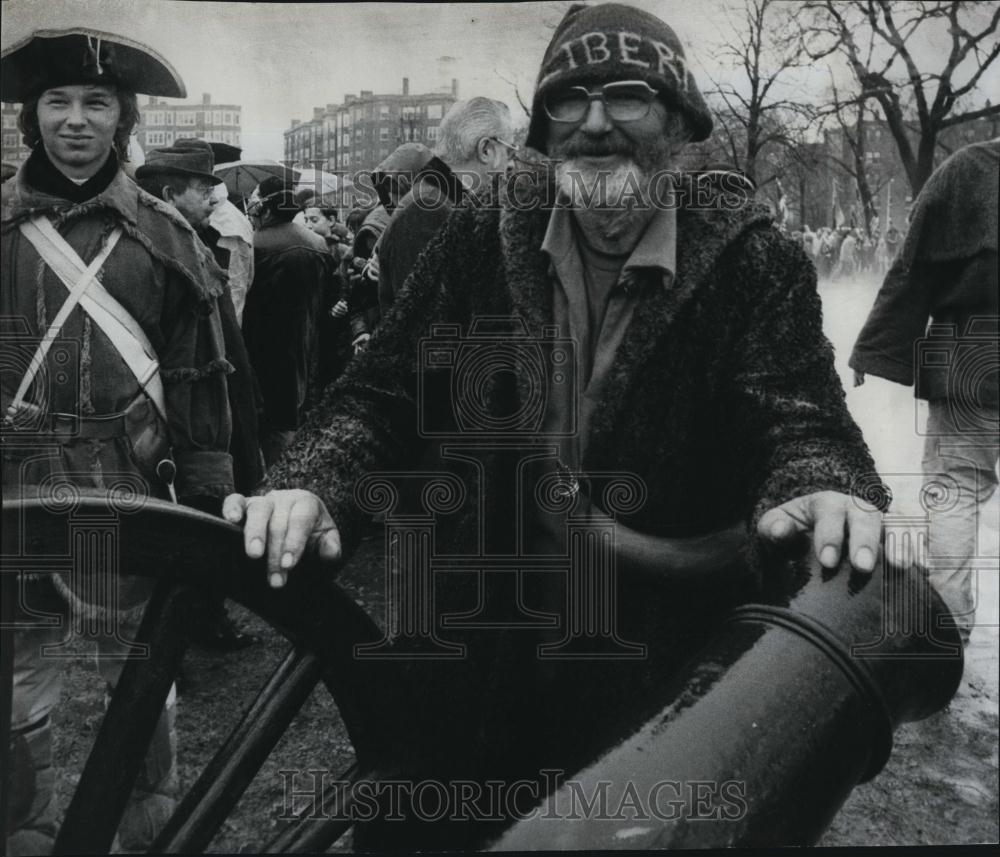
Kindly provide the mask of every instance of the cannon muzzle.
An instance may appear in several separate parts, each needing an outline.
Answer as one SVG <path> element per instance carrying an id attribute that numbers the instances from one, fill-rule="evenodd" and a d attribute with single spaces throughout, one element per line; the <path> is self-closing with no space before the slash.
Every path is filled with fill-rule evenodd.
<path id="1" fill-rule="evenodd" d="M 859 575 L 845 563 L 834 573 L 825 570 L 810 556 L 775 555 L 767 574 L 769 599 L 737 608 L 707 647 L 680 673 L 665 696 L 670 701 L 629 736 L 561 784 L 542 805 L 510 827 L 492 846 L 495 850 L 645 849 L 807 845 L 816 842 L 856 784 L 876 776 L 889 758 L 894 730 L 900 723 L 923 718 L 943 708 L 955 693 L 963 672 L 963 648 L 946 607 L 918 570 L 894 568 L 880 561 L 873 575 Z"/>

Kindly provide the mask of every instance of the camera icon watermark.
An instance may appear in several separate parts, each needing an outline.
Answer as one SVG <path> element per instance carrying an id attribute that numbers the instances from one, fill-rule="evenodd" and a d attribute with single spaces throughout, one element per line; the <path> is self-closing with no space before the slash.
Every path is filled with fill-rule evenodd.
<path id="1" fill-rule="evenodd" d="M 465 638 L 485 629 L 540 633 L 545 638 L 536 649 L 539 659 L 617 659 L 646 657 L 646 646 L 626 640 L 619 627 L 617 518 L 635 513 L 649 495 L 640 477 L 626 472 L 581 473 L 572 453 L 580 425 L 581 377 L 577 370 L 577 345 L 554 325 L 539 325 L 533 336 L 527 320 L 517 316 L 476 316 L 465 335 L 460 325 L 434 325 L 419 343 L 417 432 L 438 455 L 434 470 L 369 473 L 355 484 L 354 498 L 359 510 L 385 518 L 386 638 L 355 650 L 356 657 L 397 658 L 465 658 Z M 477 594 L 460 605 L 441 606 L 456 589 Z M 456 526 L 466 540 L 460 550 L 449 540 Z"/>
<path id="2" fill-rule="evenodd" d="M 918 434 L 935 435 L 959 435 L 965 438 L 986 437 L 994 442 L 1000 430 L 997 401 L 1000 384 L 1000 319 L 995 316 L 977 316 L 969 319 L 962 330 L 955 324 L 930 324 L 926 336 L 914 342 L 915 392 L 918 399 L 945 400 L 948 406 L 946 420 L 930 420 L 925 427 L 918 416 L 916 428 Z"/>
<path id="3" fill-rule="evenodd" d="M 509 441 L 530 438 L 574 435 L 577 431 L 578 413 L 576 342 L 560 336 L 556 325 L 544 326 L 540 337 L 531 337 L 523 318 L 479 316 L 472 323 L 466 337 L 458 325 L 433 325 L 430 336 L 419 341 L 418 386 L 419 432 L 423 438 L 443 437 Z M 546 412 L 556 397 L 562 417 L 558 426 L 546 426 Z M 506 409 L 496 407 L 499 401 L 510 404 Z"/>
<path id="4" fill-rule="evenodd" d="M 50 440 L 54 432 L 65 438 L 79 434 L 80 368 L 80 343 L 74 339 L 55 337 L 44 355 L 40 350 L 41 338 L 30 333 L 30 328 L 22 317 L 0 316 L 0 387 L 3 391 L 3 413 L 0 417 L 0 435 L 5 443 L 29 443 Z M 30 382 L 22 392 L 21 388 L 27 378 Z"/>

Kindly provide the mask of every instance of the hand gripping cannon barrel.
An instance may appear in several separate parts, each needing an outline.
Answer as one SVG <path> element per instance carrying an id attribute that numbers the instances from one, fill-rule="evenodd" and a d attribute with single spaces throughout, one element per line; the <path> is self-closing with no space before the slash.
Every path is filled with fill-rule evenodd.
<path id="1" fill-rule="evenodd" d="M 902 722 L 923 718 L 945 706 L 959 685 L 963 663 L 959 637 L 942 602 L 917 572 L 878 564 L 874 575 L 860 576 L 845 566 L 825 573 L 805 548 L 766 557 L 762 597 L 733 611 L 685 668 L 665 674 L 645 712 L 609 742 L 581 735 L 582 751 L 538 807 L 500 825 L 483 826 L 476 846 L 505 849 L 664 848 L 808 844 L 817 840 L 855 785 L 877 775 L 891 752 L 893 730 Z M 4 613 L 16 598 L 18 572 L 79 571 L 79 549 L 90 565 L 101 565 L 92 549 L 104 545 L 117 554 L 116 567 L 159 580 L 136 642 L 150 646 L 150 658 L 128 662 L 59 834 L 55 853 L 106 852 L 185 645 L 193 590 L 209 580 L 282 631 L 293 647 L 186 796 L 153 849 L 161 853 L 203 852 L 317 683 L 323 682 L 334 696 L 355 748 L 357 763 L 339 779 L 374 784 L 412 773 L 399 749 L 421 743 L 450 701 L 433 699 L 390 659 L 359 660 L 356 647 L 381 643 L 383 633 L 333 581 L 328 569 L 307 561 L 283 590 L 269 590 L 262 564 L 244 557 L 240 529 L 203 514 L 143 498 L 120 501 L 82 491 L 46 500 L 3 497 Z M 325 851 L 353 822 L 351 788 L 332 794 L 319 812 L 291 820 L 261 852 Z M 0 724 L 4 772 L 7 766 L 13 624 L 4 616 Z M 98 527 L 114 536 L 104 540 L 75 535 Z M 5 781 L 0 805 L 12 798 Z"/>
<path id="2" fill-rule="evenodd" d="M 493 843 L 492 849 L 652 849 L 808 845 L 816 842 L 856 785 L 876 777 L 890 756 L 895 728 L 904 722 L 920 720 L 944 708 L 958 688 L 963 669 L 963 648 L 948 609 L 920 572 L 879 561 L 873 575 L 856 574 L 845 560 L 837 571 L 824 571 L 804 544 L 801 550 L 774 553 L 764 561 L 764 575 L 769 581 L 761 601 L 736 608 L 709 644 L 666 686 L 662 708 L 626 738 L 605 750 Z"/>

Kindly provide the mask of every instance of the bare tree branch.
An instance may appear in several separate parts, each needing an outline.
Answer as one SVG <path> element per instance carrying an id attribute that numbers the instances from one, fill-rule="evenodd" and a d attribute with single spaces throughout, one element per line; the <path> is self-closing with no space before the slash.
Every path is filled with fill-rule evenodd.
<path id="1" fill-rule="evenodd" d="M 808 0 L 794 18 L 802 31 L 802 42 L 808 55 L 815 60 L 842 55 L 858 84 L 857 96 L 877 103 L 894 140 L 912 191 L 915 195 L 932 172 L 939 133 L 948 128 L 998 113 L 991 106 L 956 113 L 961 98 L 975 92 L 988 69 L 1000 58 L 1000 42 L 996 36 L 1000 23 L 1000 7 L 956 0 L 929 0 L 920 3 L 902 0 Z M 939 69 L 921 68 L 915 46 L 918 39 L 934 38 L 947 37 L 948 50 Z M 981 13 L 987 8 L 991 9 L 985 20 Z M 963 80 L 955 79 L 961 68 Z"/>

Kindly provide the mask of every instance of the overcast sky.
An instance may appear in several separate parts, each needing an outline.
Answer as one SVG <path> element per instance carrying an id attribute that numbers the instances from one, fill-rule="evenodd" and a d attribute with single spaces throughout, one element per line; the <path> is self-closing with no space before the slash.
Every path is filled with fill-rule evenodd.
<path id="1" fill-rule="evenodd" d="M 402 77 L 409 77 L 411 93 L 449 88 L 452 77 L 460 80 L 460 96 L 485 95 L 505 100 L 518 116 L 514 85 L 528 100 L 544 49 L 569 2 L 404 4 L 400 3 L 222 3 L 187 0 L 2 0 L 3 47 L 36 29 L 84 25 L 129 36 L 153 46 L 171 62 L 185 81 L 191 103 L 208 91 L 215 102 L 240 104 L 243 108 L 244 157 L 282 157 L 283 133 L 293 119 L 311 119 L 313 107 L 342 101 L 344 95 L 366 89 L 378 92 L 400 92 Z M 643 7 L 669 22 L 684 43 L 699 83 L 705 88 L 708 74 L 718 78 L 722 72 L 712 64 L 726 24 L 725 7 L 739 7 L 739 0 L 633 0 L 632 5 Z M 831 70 L 819 63 L 796 77 L 795 86 L 805 91 L 828 87 Z M 1000 79 L 996 73 L 982 81 L 982 92 L 1000 90 Z M 948 49 L 946 44 L 920 46 L 926 54 Z"/>

